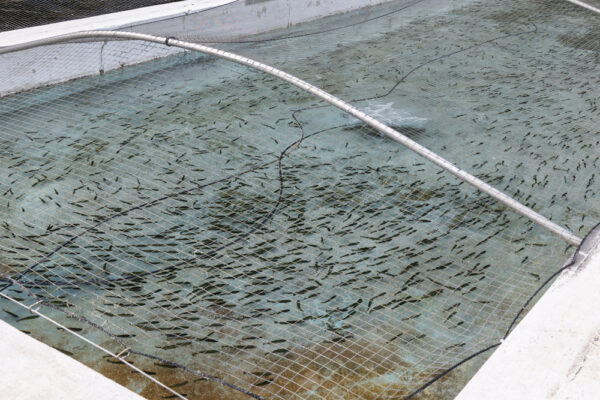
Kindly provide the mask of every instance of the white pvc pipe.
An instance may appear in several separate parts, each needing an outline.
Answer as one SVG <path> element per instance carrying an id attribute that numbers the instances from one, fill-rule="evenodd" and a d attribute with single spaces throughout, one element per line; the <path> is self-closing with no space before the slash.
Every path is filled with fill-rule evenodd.
<path id="1" fill-rule="evenodd" d="M 566 0 L 569 2 L 574 4 L 592 11 L 600 14 L 600 8 L 598 8 L 584 2 L 576 0 Z"/>
<path id="2" fill-rule="evenodd" d="M 528 207 L 467 172 L 385 124 L 366 114 L 355 107 L 313 85 L 294 76 L 270 66 L 242 56 L 200 44 L 187 42 L 175 39 L 131 32 L 109 31 L 88 31 L 39 40 L 18 45 L 7 48 L 0 48 L 0 54 L 17 51 L 44 45 L 59 43 L 72 40 L 105 38 L 114 39 L 142 40 L 199 52 L 241 64 L 284 80 L 299 88 L 320 98 L 369 125 L 389 138 L 401 144 L 481 191 L 489 195 L 521 215 L 559 236 L 570 244 L 577 246 L 581 243 L 582 239 Z"/>

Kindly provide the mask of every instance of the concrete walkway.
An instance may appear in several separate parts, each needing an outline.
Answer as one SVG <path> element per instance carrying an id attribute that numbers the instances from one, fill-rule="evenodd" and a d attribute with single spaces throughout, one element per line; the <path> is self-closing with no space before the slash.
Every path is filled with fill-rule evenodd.
<path id="1" fill-rule="evenodd" d="M 600 252 L 597 242 L 583 264 L 574 271 L 566 271 L 551 287 L 460 393 L 456 400 L 510 400 L 551 399 L 594 400 L 600 397 Z"/>
<path id="2" fill-rule="evenodd" d="M 143 400 L 142 397 L 132 392 L 91 369 L 58 351 L 32 338 L 0 320 L 0 399 L 15 400 L 116 400 Z"/>

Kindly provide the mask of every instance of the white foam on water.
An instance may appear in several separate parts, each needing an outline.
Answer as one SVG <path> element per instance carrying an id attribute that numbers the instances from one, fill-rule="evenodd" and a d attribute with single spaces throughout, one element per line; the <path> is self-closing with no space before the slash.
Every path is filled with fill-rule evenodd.
<path id="1" fill-rule="evenodd" d="M 379 120 L 383 121 L 389 125 L 403 126 L 401 125 L 422 128 L 430 119 L 415 115 L 406 109 L 401 109 L 394 106 L 394 102 L 385 102 L 369 101 L 367 106 L 363 108 L 364 112 Z"/>

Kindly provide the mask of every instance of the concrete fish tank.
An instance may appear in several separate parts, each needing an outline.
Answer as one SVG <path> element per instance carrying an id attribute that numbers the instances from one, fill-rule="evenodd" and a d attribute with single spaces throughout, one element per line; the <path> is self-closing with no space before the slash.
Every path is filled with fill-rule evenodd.
<path id="1" fill-rule="evenodd" d="M 157 43 L 100 40 L 46 45 L 0 56 L 16 75 L 2 85 L 0 101 L 0 281 L 4 295 L 30 306 L 140 368 L 185 399 L 343 399 L 454 398 L 499 343 L 571 256 L 576 247 L 351 116 L 274 76 L 207 55 Z M 598 183 L 598 71 L 597 16 L 566 2 L 415 1 L 351 2 L 331 13 L 340 2 L 323 2 L 320 18 L 316 3 L 303 21 L 276 26 L 288 5 L 276 0 L 263 2 L 235 1 L 197 12 L 214 30 L 190 23 L 154 21 L 127 28 L 205 44 L 274 66 L 344 100 L 577 235 L 583 238 L 599 220 Z M 15 303 L 1 299 L 0 318 L 149 399 L 175 396 L 120 361 L 76 340 Z M 226 20 L 242 22 L 238 8 L 257 18 L 228 35 Z"/>

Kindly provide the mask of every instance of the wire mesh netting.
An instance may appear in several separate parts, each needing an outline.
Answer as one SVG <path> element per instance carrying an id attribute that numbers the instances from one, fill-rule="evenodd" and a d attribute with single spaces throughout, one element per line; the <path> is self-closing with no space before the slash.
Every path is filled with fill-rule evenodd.
<path id="1" fill-rule="evenodd" d="M 565 262 L 574 249 L 558 238 L 347 115 L 273 77 L 228 62 L 193 53 L 182 54 L 0 99 L 0 165 L 0 271 L 7 295 L 31 305 L 40 299 L 44 313 L 115 353 L 130 349 L 127 359 L 187 398 L 329 398 L 395 399 L 409 397 L 451 367 L 502 339 L 525 303 Z M 598 16 L 564 1 L 502 2 L 477 1 L 392 1 L 374 8 L 218 45 L 290 72 L 350 102 L 583 237 L 599 218 L 596 181 L 598 132 Z M 172 396 L 113 358 L 106 357 L 6 300 L 0 301 L 1 318 L 152 399 Z M 485 359 L 484 354 L 418 396 L 451 399 Z M 80 49 L 73 59 L 55 59 L 52 46 L 47 46 L 48 67 L 97 56 Z M 127 44 L 127 56 L 160 48 L 157 44 Z M 176 34 L 197 41 L 210 40 L 191 29 Z M 112 57 L 125 52 L 115 42 Z"/>
<path id="2" fill-rule="evenodd" d="M 0 21 L 0 31 L 6 31 L 47 24 L 100 15 L 102 14 L 130 10 L 137 8 L 174 2 L 175 0 L 88 0 L 80 1 L 56 0 L 2 0 L 0 3 L 0 14 L 2 18 Z"/>

